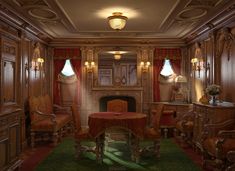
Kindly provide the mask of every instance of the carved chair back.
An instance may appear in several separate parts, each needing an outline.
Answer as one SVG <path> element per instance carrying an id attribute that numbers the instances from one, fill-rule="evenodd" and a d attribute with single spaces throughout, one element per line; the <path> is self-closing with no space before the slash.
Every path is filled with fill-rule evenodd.
<path id="1" fill-rule="evenodd" d="M 128 110 L 128 105 L 127 101 L 119 99 L 113 99 L 115 100 L 111 100 L 107 102 L 107 111 L 112 112 L 127 112 Z"/>
<path id="2" fill-rule="evenodd" d="M 81 122 L 80 113 L 78 109 L 78 106 L 76 104 L 72 104 L 71 108 L 72 112 L 72 115 L 75 128 L 75 131 L 79 131 L 81 128 Z"/>
<path id="3" fill-rule="evenodd" d="M 151 125 L 157 132 L 159 129 L 160 125 L 160 121 L 162 114 L 164 106 L 164 104 L 160 104 L 158 105 L 157 106 L 155 110 L 154 108 L 151 112 L 151 123 L 150 127 Z"/>

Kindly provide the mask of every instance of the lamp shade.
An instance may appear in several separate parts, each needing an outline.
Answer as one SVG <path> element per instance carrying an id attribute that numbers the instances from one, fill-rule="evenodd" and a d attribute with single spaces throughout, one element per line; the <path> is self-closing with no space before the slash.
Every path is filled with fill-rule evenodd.
<path id="1" fill-rule="evenodd" d="M 175 82 L 180 83 L 186 83 L 187 82 L 187 78 L 185 76 L 179 75 L 175 78 Z"/>
<path id="2" fill-rule="evenodd" d="M 114 55 L 114 59 L 116 60 L 120 60 L 121 58 L 121 54 L 117 54 L 119 53 L 115 54 Z"/>
<path id="3" fill-rule="evenodd" d="M 108 17 L 110 27 L 115 30 L 120 30 L 124 28 L 126 24 L 126 22 L 128 18 L 126 16 L 122 16 L 122 13 L 120 12 L 114 12 L 113 15 Z"/>

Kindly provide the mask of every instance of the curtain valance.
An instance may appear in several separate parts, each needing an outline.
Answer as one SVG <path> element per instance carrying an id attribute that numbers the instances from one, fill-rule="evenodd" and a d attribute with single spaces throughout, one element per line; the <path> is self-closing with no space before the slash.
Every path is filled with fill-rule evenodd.
<path id="1" fill-rule="evenodd" d="M 77 59 L 81 57 L 81 52 L 79 48 L 55 48 L 54 51 L 54 59 Z"/>
<path id="2" fill-rule="evenodd" d="M 155 49 L 155 53 L 154 55 L 155 59 L 163 59 L 167 58 L 171 60 L 181 59 L 182 58 L 181 53 L 181 49 L 179 48 L 157 48 Z"/>

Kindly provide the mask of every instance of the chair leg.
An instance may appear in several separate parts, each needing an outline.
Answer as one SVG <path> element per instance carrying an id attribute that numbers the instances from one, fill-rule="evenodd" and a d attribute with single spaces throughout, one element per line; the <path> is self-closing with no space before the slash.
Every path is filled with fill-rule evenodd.
<path id="1" fill-rule="evenodd" d="M 35 146 L 35 132 L 31 131 L 31 147 L 34 148 Z"/>
<path id="2" fill-rule="evenodd" d="M 140 155 L 141 151 L 139 145 L 139 139 L 136 137 L 132 135 L 131 138 L 130 142 L 131 140 L 131 160 L 137 163 L 139 163 Z"/>
<path id="3" fill-rule="evenodd" d="M 154 140 L 154 152 L 156 156 L 156 158 L 160 158 L 160 140 L 156 140 L 155 142 Z"/>
<path id="4" fill-rule="evenodd" d="M 58 132 L 54 132 L 53 135 L 53 145 L 56 146 L 58 141 Z"/>
<path id="5" fill-rule="evenodd" d="M 167 138 L 168 136 L 168 128 L 164 128 L 163 132 L 164 130 L 164 138 Z"/>
<path id="6" fill-rule="evenodd" d="M 81 144 L 79 140 L 76 140 L 75 145 L 76 154 L 75 154 L 77 159 L 80 159 L 81 155 L 81 153 L 82 149 L 80 148 L 82 148 L 81 145 Z"/>

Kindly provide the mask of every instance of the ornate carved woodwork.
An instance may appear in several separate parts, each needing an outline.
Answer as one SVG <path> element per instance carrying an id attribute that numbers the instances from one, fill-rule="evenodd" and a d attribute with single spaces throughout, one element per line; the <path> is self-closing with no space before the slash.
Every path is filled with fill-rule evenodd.
<path id="1" fill-rule="evenodd" d="M 21 119 L 22 113 L 21 109 L 20 109 L 16 107 L 9 107 L 5 108 L 0 108 L 0 152 L 1 150 L 0 157 L 0 170 L 4 171 L 7 170 L 13 170 L 18 167 L 19 167 L 22 162 L 19 157 L 21 152 L 21 130 L 20 132 L 21 124 Z"/>
<path id="2" fill-rule="evenodd" d="M 230 119 L 235 119 L 235 107 L 234 105 L 230 106 L 218 106 L 206 105 L 199 103 L 195 103 L 193 104 L 194 118 L 194 123 L 193 138 L 193 142 L 198 149 L 202 150 L 202 137 L 205 132 L 204 124 L 211 124 L 223 122 Z M 210 135 L 215 136 L 215 133 L 218 133 L 216 132 L 210 132 Z"/>

